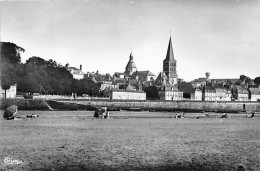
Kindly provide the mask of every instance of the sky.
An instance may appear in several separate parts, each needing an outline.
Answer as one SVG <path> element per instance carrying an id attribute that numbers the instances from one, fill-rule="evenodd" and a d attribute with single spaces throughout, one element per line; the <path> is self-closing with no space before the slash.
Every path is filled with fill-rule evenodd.
<path id="1" fill-rule="evenodd" d="M 131 52 L 138 71 L 150 70 L 156 75 L 163 70 L 163 64 L 166 54 L 170 35 L 172 40 L 174 56 L 177 61 L 177 73 L 179 78 L 189 81 L 205 76 L 206 71 L 211 73 L 210 78 L 238 78 L 242 74 L 246 75 L 253 79 L 260 76 L 260 0 L 137 0 L 83 0 L 71 1 L 47 0 L 43 1 L 1 1 L 1 28 L 0 33 L 1 41 L 12 42 L 26 50 L 22 55 L 22 63 L 32 56 L 37 56 L 46 60 L 53 59 L 64 66 L 67 62 L 71 66 L 79 68 L 80 64 L 84 73 L 98 71 L 102 74 L 118 72 L 124 72 Z"/>

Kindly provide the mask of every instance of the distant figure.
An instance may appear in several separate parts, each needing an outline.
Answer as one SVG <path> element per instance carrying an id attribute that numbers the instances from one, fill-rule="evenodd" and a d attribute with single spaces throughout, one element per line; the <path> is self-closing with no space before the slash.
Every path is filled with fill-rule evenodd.
<path id="1" fill-rule="evenodd" d="M 201 118 L 199 117 L 199 116 L 195 118 L 197 119 Z"/>
<path id="2" fill-rule="evenodd" d="M 111 118 L 110 117 L 110 112 L 106 112 L 106 114 L 104 118 L 107 119 Z"/>
<path id="3" fill-rule="evenodd" d="M 109 119 L 110 117 L 110 112 L 108 112 L 107 113 L 106 108 L 101 108 L 103 109 L 97 109 L 94 113 L 94 117 L 96 118 L 105 119 Z"/>
<path id="4" fill-rule="evenodd" d="M 237 171 L 245 171 L 246 170 L 244 166 L 241 164 L 237 167 Z"/>
<path id="5" fill-rule="evenodd" d="M 246 111 L 246 106 L 247 105 L 243 104 L 243 110 Z"/>
<path id="6" fill-rule="evenodd" d="M 221 118 L 228 118 L 227 114 L 225 113 L 224 112 L 221 116 Z"/>
<path id="7" fill-rule="evenodd" d="M 181 118 L 181 115 L 179 113 L 175 115 L 175 118 Z"/>
<path id="8" fill-rule="evenodd" d="M 30 114 L 32 115 L 27 115 L 27 118 L 35 118 L 40 116 L 37 114 Z"/>
<path id="9" fill-rule="evenodd" d="M 94 116 L 95 118 L 99 118 L 99 109 L 97 109 L 96 111 L 95 109 Z"/>
<path id="10" fill-rule="evenodd" d="M 184 112 L 182 113 L 177 113 L 175 116 L 175 118 L 185 118 L 185 113 Z"/>
<path id="11" fill-rule="evenodd" d="M 250 113 L 246 114 L 246 117 L 249 118 L 253 118 L 254 116 L 254 112 L 253 111 Z"/>

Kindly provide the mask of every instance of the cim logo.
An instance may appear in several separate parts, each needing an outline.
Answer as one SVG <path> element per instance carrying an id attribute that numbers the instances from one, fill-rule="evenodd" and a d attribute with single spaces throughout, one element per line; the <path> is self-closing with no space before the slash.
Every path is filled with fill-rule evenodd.
<path id="1" fill-rule="evenodd" d="M 14 159 L 9 157 L 6 157 L 4 160 L 5 163 L 8 164 L 18 164 L 22 163 L 22 161 L 18 159 Z"/>

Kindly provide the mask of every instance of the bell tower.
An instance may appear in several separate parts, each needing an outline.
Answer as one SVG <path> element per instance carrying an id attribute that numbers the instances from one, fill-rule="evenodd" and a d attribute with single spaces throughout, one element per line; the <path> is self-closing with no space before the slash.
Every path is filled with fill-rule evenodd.
<path id="1" fill-rule="evenodd" d="M 133 60 L 133 55 L 131 51 L 129 58 L 129 60 L 125 68 L 125 73 L 131 76 L 133 73 L 137 71 L 137 68 Z"/>
<path id="2" fill-rule="evenodd" d="M 177 84 L 177 78 L 178 78 L 176 69 L 177 65 L 176 66 L 177 61 L 174 58 L 173 50 L 172 45 L 171 36 L 169 40 L 168 48 L 167 52 L 166 57 L 163 62 L 163 70 L 168 78 L 168 83 L 173 85 Z"/>

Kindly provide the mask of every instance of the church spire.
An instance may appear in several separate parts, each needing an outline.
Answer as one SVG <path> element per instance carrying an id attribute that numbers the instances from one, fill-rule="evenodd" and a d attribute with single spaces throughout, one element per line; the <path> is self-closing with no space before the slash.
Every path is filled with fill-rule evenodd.
<path id="1" fill-rule="evenodd" d="M 132 52 L 131 50 L 130 56 L 130 60 L 133 60 L 133 57 Z"/>
<path id="2" fill-rule="evenodd" d="M 170 37 L 168 47 L 168 48 L 165 60 L 174 60 L 174 57 L 172 45 L 171 36 Z"/>

